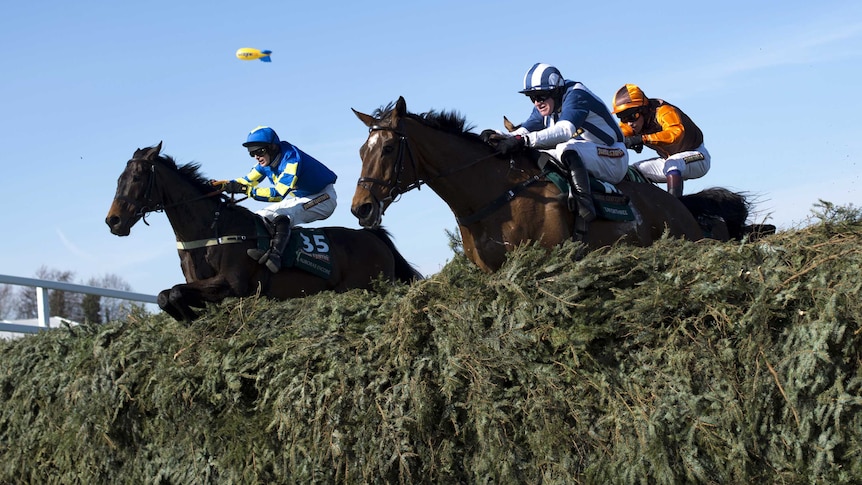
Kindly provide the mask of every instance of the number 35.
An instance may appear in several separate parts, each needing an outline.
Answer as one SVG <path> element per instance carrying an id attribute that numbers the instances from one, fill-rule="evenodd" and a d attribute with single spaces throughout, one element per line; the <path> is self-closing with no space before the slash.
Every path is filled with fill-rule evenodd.
<path id="1" fill-rule="evenodd" d="M 324 236 L 319 234 L 313 235 L 313 244 L 311 239 L 305 234 L 301 234 L 302 239 L 303 243 L 303 250 L 309 253 L 313 252 L 324 253 L 329 253 L 329 247 L 326 241 Z"/>

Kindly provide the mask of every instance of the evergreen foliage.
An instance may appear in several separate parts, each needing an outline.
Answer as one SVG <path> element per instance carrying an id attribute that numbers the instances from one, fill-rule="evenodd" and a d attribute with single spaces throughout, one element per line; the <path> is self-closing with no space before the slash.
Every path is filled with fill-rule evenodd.
<path id="1" fill-rule="evenodd" d="M 604 483 L 635 484 L 720 483 L 860 483 L 862 473 L 862 307 L 858 304 L 862 275 L 862 223 L 844 211 L 839 217 L 752 243 L 689 242 L 665 239 L 648 248 L 618 247 L 591 253 L 578 262 L 576 245 L 568 244 L 550 253 L 535 247 L 521 248 L 497 274 L 482 274 L 460 254 L 433 277 L 412 285 L 322 294 L 285 303 L 253 298 L 226 300 L 187 327 L 163 314 L 137 312 L 120 321 L 59 329 L 0 344 L 0 482 L 11 483 Z"/>

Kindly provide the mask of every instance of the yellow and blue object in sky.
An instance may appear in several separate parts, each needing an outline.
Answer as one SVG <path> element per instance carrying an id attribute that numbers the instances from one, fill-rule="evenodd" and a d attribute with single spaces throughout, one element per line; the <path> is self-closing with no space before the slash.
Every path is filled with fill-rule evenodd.
<path id="1" fill-rule="evenodd" d="M 271 62 L 270 56 L 273 52 L 269 50 L 260 50 L 258 49 L 245 47 L 238 49 L 235 56 L 241 60 L 253 60 L 258 59 L 264 62 Z"/>

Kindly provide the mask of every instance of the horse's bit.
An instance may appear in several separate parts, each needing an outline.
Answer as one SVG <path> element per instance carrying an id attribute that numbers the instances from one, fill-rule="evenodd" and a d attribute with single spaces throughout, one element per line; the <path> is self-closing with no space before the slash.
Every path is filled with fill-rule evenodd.
<path id="1" fill-rule="evenodd" d="M 407 135 L 396 128 L 378 125 L 374 125 L 369 128 L 369 132 L 382 131 L 389 131 L 398 136 L 399 140 L 398 152 L 394 163 L 395 175 L 394 179 L 390 182 L 370 177 L 362 177 L 358 179 L 357 185 L 367 190 L 378 204 L 385 202 L 394 203 L 401 195 L 414 189 L 419 189 L 430 181 L 446 177 L 452 174 L 466 169 L 486 159 L 497 155 L 493 154 L 479 158 L 463 166 L 457 167 L 438 174 L 427 180 L 420 178 L 417 171 L 416 162 L 407 139 Z M 404 161 L 405 151 L 417 179 L 401 190 L 401 179 L 404 169 Z M 389 190 L 388 194 L 383 197 L 379 197 L 372 188 L 375 184 Z"/>
<path id="2" fill-rule="evenodd" d="M 416 189 L 420 189 L 422 184 L 426 184 L 424 180 L 420 179 L 416 170 L 416 163 L 405 134 L 394 128 L 375 125 L 369 128 L 369 132 L 382 131 L 390 131 L 399 137 L 398 152 L 394 163 L 395 175 L 394 179 L 389 182 L 375 178 L 369 177 L 360 177 L 357 182 L 357 185 L 367 190 L 378 204 L 385 202 L 393 203 L 401 195 L 406 192 Z M 404 161 L 405 151 L 409 159 L 417 180 L 410 184 L 403 190 L 401 188 L 401 179 L 404 169 Z M 388 188 L 388 192 L 383 197 L 379 197 L 373 188 L 375 185 L 383 187 L 384 193 Z"/>
<path id="3" fill-rule="evenodd" d="M 201 195 L 201 196 L 167 205 L 162 202 L 153 204 L 152 197 L 156 174 L 156 164 L 152 161 L 141 159 L 133 159 L 129 161 L 149 163 L 150 169 L 150 174 L 145 192 L 143 196 L 144 204 L 137 208 L 135 215 L 141 218 L 145 225 L 149 225 L 145 217 L 150 213 L 155 212 L 162 212 L 166 209 L 217 195 L 222 192 L 216 191 Z M 133 207 L 138 207 L 138 202 L 124 195 L 114 198 L 128 204 Z M 220 213 L 216 210 L 214 224 L 216 224 Z"/>

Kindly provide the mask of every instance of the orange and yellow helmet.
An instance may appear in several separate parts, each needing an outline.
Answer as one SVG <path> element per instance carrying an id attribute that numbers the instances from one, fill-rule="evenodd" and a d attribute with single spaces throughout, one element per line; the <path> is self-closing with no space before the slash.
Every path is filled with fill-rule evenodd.
<path id="1" fill-rule="evenodd" d="M 637 85 L 631 84 L 626 84 L 618 90 L 614 98 L 613 105 L 613 113 L 617 114 L 630 109 L 643 107 L 648 105 L 649 100 L 641 89 Z"/>

